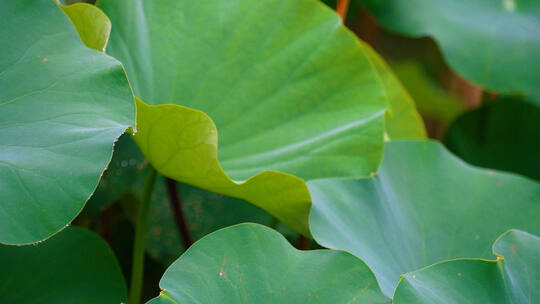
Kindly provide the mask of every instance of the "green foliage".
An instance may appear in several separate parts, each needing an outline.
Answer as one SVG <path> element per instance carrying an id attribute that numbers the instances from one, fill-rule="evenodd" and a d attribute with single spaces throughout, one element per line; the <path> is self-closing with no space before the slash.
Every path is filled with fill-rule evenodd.
<path id="1" fill-rule="evenodd" d="M 392 69 L 399 78 L 407 90 L 413 98 L 420 113 L 426 118 L 435 119 L 446 127 L 460 114 L 465 110 L 461 100 L 439 87 L 426 73 L 418 63 L 413 61 L 396 63 L 392 65 Z"/>
<path id="2" fill-rule="evenodd" d="M 75 1 L 2 1 L 0 8 L 0 74 L 0 303 L 120 303 L 128 300 L 125 281 L 119 265 L 130 282 L 129 304 L 154 303 L 538 303 L 540 240 L 540 184 L 538 180 L 538 107 L 517 95 L 504 95 L 498 100 L 485 101 L 483 107 L 464 113 L 459 99 L 436 81 L 431 66 L 429 78 L 420 67 L 431 65 L 418 55 L 415 61 L 392 66 L 403 86 L 379 54 L 353 34 L 330 8 L 315 0 L 100 0 L 98 6 Z M 535 60 L 540 49 L 535 35 L 540 13 L 535 3 L 525 1 L 429 2 L 418 0 L 408 3 L 368 0 L 364 4 L 384 27 L 412 36 L 433 35 L 451 67 L 480 86 L 503 93 L 517 93 L 538 101 L 540 80 Z M 487 169 L 474 168 L 448 152 L 440 143 L 425 140 L 426 132 L 413 98 L 426 119 L 435 119 L 443 129 L 452 122 L 444 141 L 460 158 Z M 288 241 L 303 249 L 317 245 L 305 236 L 330 249 L 297 251 Z M 398 53 L 409 43 L 396 36 L 393 52 Z M 351 6 L 347 15 L 353 19 L 360 12 Z M 492 170 L 511 170 L 534 179 Z M 361 22 L 369 28 L 369 20 L 364 13 Z M 107 242 L 89 230 L 98 231 Z"/>
<path id="3" fill-rule="evenodd" d="M 76 227 L 69 227 L 45 242 L 36 245 L 19 247 L 13 246 L 0 245 L 0 303 L 27 303 L 38 304 L 61 303 L 78 303 L 85 304 L 125 302 L 127 293 L 126 285 L 119 266 L 113 253 L 105 242 L 95 233 Z"/>
<path id="4" fill-rule="evenodd" d="M 512 227 L 540 235 L 540 222 L 536 220 L 540 212 L 540 185 L 522 177 L 471 167 L 449 153 L 439 143 L 427 141 L 400 141 L 387 143 L 384 160 L 376 176 L 369 179 L 331 179 L 314 181 L 308 183 L 313 202 L 310 221 L 311 231 L 316 241 L 325 247 L 346 250 L 361 258 L 374 272 L 384 292 L 388 296 L 392 294 L 400 275 L 443 260 L 468 257 L 490 258 L 489 248 L 498 235 Z"/>
<path id="5" fill-rule="evenodd" d="M 503 98 L 491 104 L 487 104 L 480 108 L 463 114 L 449 128 L 445 136 L 445 143 L 449 149 L 468 162 L 479 166 L 514 172 L 527 176 L 540 181 L 540 134 L 538 130 L 540 119 L 540 109 L 531 103 L 515 98 Z"/>
<path id="6" fill-rule="evenodd" d="M 413 303 L 534 303 L 539 297 L 536 287 L 540 281 L 539 265 L 537 257 L 540 250 L 540 238 L 518 230 L 511 230 L 498 237 L 493 245 L 493 254 L 497 255 L 497 260 L 467 259 L 457 259 L 442 262 L 402 275 L 394 293 L 387 298 L 382 294 L 372 273 L 366 265 L 346 252 L 333 250 L 299 251 L 291 247 L 279 233 L 255 224 L 242 224 L 217 231 L 199 241 L 167 269 L 160 283 L 162 290 L 159 296 L 148 303 L 310 303 L 394 303 L 398 304 Z"/>
<path id="7" fill-rule="evenodd" d="M 499 92 L 531 94 L 537 94 L 540 90 L 540 67 L 537 59 L 540 52 L 540 41 L 537 36 L 540 23 L 540 6 L 538 2 L 528 0 L 480 1 L 456 0 L 452 1 L 440 0 L 415 0 L 411 1 L 377 0 L 366 0 L 362 2 L 369 11 L 376 16 L 377 22 L 393 31 L 413 37 L 432 36 L 438 43 L 449 65 L 466 78 L 482 87 Z"/>
<path id="8" fill-rule="evenodd" d="M 147 106 L 142 102 L 137 103 L 137 134 L 135 138 L 143 153 L 159 172 L 176 180 L 212 191 L 246 200 L 264 209 L 302 234 L 308 235 L 309 194 L 303 180 L 327 177 L 353 177 L 366 176 L 375 171 L 380 161 L 383 144 L 384 113 L 390 96 L 394 117 L 406 117 L 401 121 L 392 117 L 392 124 L 411 124 L 410 135 L 423 137 L 424 133 L 409 97 L 395 82 L 391 73 L 372 50 L 349 33 L 330 10 L 309 0 L 291 1 L 284 6 L 278 1 L 211 1 L 202 6 L 189 1 L 139 1 L 140 7 L 124 1 L 104 1 L 98 3 L 112 20 L 113 26 L 108 52 L 125 63 L 136 96 L 150 104 L 173 103 L 182 105 Z M 276 23 L 268 11 L 279 11 L 280 22 Z M 406 137 L 407 132 L 401 130 L 397 137 Z M 397 114 L 412 112 L 410 117 Z"/>
<path id="9" fill-rule="evenodd" d="M 242 224 L 220 230 L 201 239 L 168 268 L 159 285 L 163 290 L 159 298 L 149 303 L 303 303 L 312 301 L 323 303 L 346 303 L 350 301 L 357 301 L 363 303 L 389 303 L 380 292 L 374 277 L 364 263 L 345 252 L 327 250 L 301 251 L 294 248 L 278 233 L 263 226 L 252 224 Z"/>
<path id="10" fill-rule="evenodd" d="M 1 146 L 0 161 L 0 243 L 13 244 L 28 244 L 48 238 L 68 224 L 80 211 L 95 188 L 102 172 L 111 158 L 113 141 L 134 121 L 134 107 L 131 92 L 122 67 L 118 61 L 97 51 L 86 48 L 68 19 L 52 1 L 3 1 L 0 5 L 0 39 L 3 45 L 10 45 L 0 49 L 0 139 Z"/>
<path id="11" fill-rule="evenodd" d="M 126 133 L 115 144 L 113 158 L 100 183 L 94 194 L 85 207 L 82 216 L 85 220 L 92 221 L 95 216 L 111 207 L 112 203 L 118 203 L 128 212 L 127 217 L 130 221 L 135 221 L 135 214 L 131 211 L 137 205 L 137 201 L 141 196 L 149 165 L 130 135 Z M 185 184 L 180 184 L 179 190 L 183 208 L 193 238 L 197 240 L 209 233 L 219 229 L 244 222 L 253 222 L 263 224 L 268 224 L 272 222 L 272 217 L 267 213 L 253 205 L 241 200 L 196 188 Z M 159 176 L 154 187 L 149 215 L 147 242 L 147 254 L 159 261 L 168 264 L 176 259 L 185 249 L 182 243 L 183 236 L 179 234 L 167 192 L 165 179 Z M 283 225 L 278 225 L 281 233 L 290 238 L 296 237 L 295 233 Z"/>
<path id="12" fill-rule="evenodd" d="M 404 276 L 397 289 L 394 298 L 394 303 L 442 304 L 451 303 L 492 303 L 496 304 L 525 303 L 529 304 L 536 303 L 540 300 L 540 293 L 537 287 L 540 283 L 540 263 L 538 256 L 540 249 L 540 238 L 519 230 L 512 230 L 502 235 L 493 245 L 493 253 L 498 258 L 492 261 L 476 259 L 461 259 L 448 261 L 433 265 L 423 269 L 408 273 Z"/>
<path id="13" fill-rule="evenodd" d="M 111 23 L 107 16 L 99 9 L 92 5 L 84 3 L 77 3 L 72 5 L 67 5 L 59 4 L 60 7 L 72 22 L 84 44 L 89 48 L 104 52 L 111 30 Z"/>

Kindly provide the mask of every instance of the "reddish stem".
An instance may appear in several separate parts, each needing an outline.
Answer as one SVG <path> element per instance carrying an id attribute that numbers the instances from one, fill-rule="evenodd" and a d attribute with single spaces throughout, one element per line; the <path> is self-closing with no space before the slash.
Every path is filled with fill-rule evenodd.
<path id="1" fill-rule="evenodd" d="M 167 191 L 168 189 L 169 199 L 170 203 L 173 210 L 173 214 L 175 218 L 179 232 L 183 240 L 184 248 L 187 250 L 193 243 L 193 239 L 188 226 L 187 221 L 183 213 L 181 197 L 180 197 L 178 189 L 178 183 L 174 180 L 166 177 Z"/>
<path id="2" fill-rule="evenodd" d="M 302 250 L 308 250 L 310 249 L 311 241 L 310 239 L 300 234 L 297 240 L 297 249 Z"/>
<path id="3" fill-rule="evenodd" d="M 344 23 L 346 16 L 350 0 L 337 0 L 336 11 L 343 21 Z"/>

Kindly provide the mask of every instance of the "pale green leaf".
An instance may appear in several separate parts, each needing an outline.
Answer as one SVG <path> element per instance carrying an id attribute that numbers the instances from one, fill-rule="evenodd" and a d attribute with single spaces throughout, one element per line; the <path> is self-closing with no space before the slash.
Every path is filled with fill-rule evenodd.
<path id="1" fill-rule="evenodd" d="M 311 231 L 315 240 L 325 247 L 345 250 L 358 256 L 373 270 L 384 293 L 388 296 L 392 295 L 400 275 L 443 260 L 458 258 L 491 258 L 490 246 L 500 233 L 513 228 L 540 233 L 540 184 L 519 176 L 474 168 L 452 155 L 439 143 L 430 141 L 399 141 L 387 143 L 384 160 L 376 176 L 368 179 L 331 179 L 308 182 L 313 202 L 310 220 Z"/>
<path id="2" fill-rule="evenodd" d="M 59 6 L 70 19 L 75 27 L 83 43 L 89 48 L 104 52 L 111 30 L 111 23 L 108 17 L 98 8 L 96 6 L 85 3 L 76 3 L 71 5 L 67 5 L 59 4 Z"/>
<path id="3" fill-rule="evenodd" d="M 474 259 L 463 259 L 443 262 L 415 271 L 406 274 L 401 281 L 396 291 L 393 303 L 398 304 L 412 303 L 423 304 L 453 304 L 476 303 L 505 304 L 532 304 L 540 302 L 540 258 L 540 238 L 522 231 L 512 230 L 501 236 L 493 246 L 493 252 L 498 258 L 494 261 Z"/>

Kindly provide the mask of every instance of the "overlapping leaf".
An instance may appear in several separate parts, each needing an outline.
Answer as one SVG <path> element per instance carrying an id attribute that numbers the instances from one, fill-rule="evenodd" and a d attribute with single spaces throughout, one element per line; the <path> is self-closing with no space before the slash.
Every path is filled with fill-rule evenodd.
<path id="1" fill-rule="evenodd" d="M 113 142 L 128 126 L 133 124 L 134 112 L 133 98 L 124 72 L 119 62 L 108 56 L 85 47 L 70 21 L 53 1 L 3 1 L 0 5 L 0 41 L 3 46 L 0 53 L 0 242 L 10 244 L 25 244 L 42 240 L 59 231 L 77 215 L 94 189 L 111 156 Z"/>
<path id="2" fill-rule="evenodd" d="M 148 303 L 317 303 L 390 303 L 380 291 L 373 275 L 365 264 L 348 253 L 330 250 L 299 251 L 294 248 L 278 233 L 261 225 L 251 224 L 243 224 L 224 229 L 206 236 L 194 245 L 168 268 L 159 284 L 163 290 L 159 297 Z"/>
<path id="3" fill-rule="evenodd" d="M 365 176 L 376 170 L 382 155 L 384 118 L 388 96 L 386 85 L 397 85 L 380 72 L 389 73 L 373 52 L 344 28 L 338 17 L 330 9 L 312 0 L 286 1 L 267 0 L 194 2 L 182 0 L 168 1 L 103 1 L 98 4 L 112 20 L 113 25 L 108 52 L 124 63 L 136 95 L 150 105 L 139 102 L 136 140 L 144 154 L 160 173 L 186 183 L 249 201 L 271 213 L 298 231 L 308 235 L 307 222 L 310 200 L 304 181 L 324 177 Z M 412 137 L 422 136 L 424 132 L 408 96 L 392 95 L 405 100 L 405 109 L 396 110 L 395 121 L 399 120 L 402 112 L 411 113 Z M 217 149 L 218 137 L 220 147 L 218 159 Z M 168 103 L 178 104 L 153 106 Z"/>
<path id="4" fill-rule="evenodd" d="M 439 143 L 427 141 L 399 141 L 387 143 L 384 160 L 376 176 L 368 179 L 331 179 L 308 182 L 313 201 L 310 222 L 311 231 L 316 241 L 325 247 L 347 250 L 363 260 L 373 270 L 384 293 L 388 296 L 392 294 L 400 275 L 443 260 L 458 258 L 490 258 L 490 246 L 499 234 L 511 228 L 521 229 L 536 234 L 540 233 L 540 185 L 526 178 L 471 167 L 450 154 Z"/>
<path id="5" fill-rule="evenodd" d="M 503 98 L 492 104 L 487 104 L 480 108 L 464 114 L 457 119 L 450 127 L 445 135 L 445 143 L 449 149 L 468 162 L 475 165 L 518 173 L 540 181 L 540 134 L 539 130 L 540 120 L 540 109 L 528 102 L 514 98 Z"/>
<path id="6" fill-rule="evenodd" d="M 133 210 L 138 198 L 142 197 L 142 190 L 148 169 L 148 163 L 132 139 L 130 134 L 123 134 L 115 145 L 114 155 L 95 192 L 85 207 L 84 211 L 85 215 L 94 215 L 107 207 L 114 202 L 120 202 L 127 213 Z M 245 222 L 253 222 L 263 224 L 271 223 L 271 216 L 267 213 L 253 205 L 241 200 L 196 188 L 182 183 L 178 188 L 185 216 L 193 239 L 197 240 L 209 233 L 225 227 Z M 165 180 L 159 176 L 154 187 L 149 215 L 146 252 L 151 256 L 167 265 L 176 259 L 185 249 L 176 223 L 167 192 Z M 279 225 L 280 231 L 287 237 L 296 237 L 295 233 L 283 225 Z"/>
<path id="7" fill-rule="evenodd" d="M 522 231 L 513 230 L 506 233 L 497 240 L 493 246 L 493 254 L 497 255 L 497 260 L 492 261 L 475 259 L 463 259 L 443 262 L 405 275 L 397 288 L 393 303 L 443 304 L 454 303 L 477 303 L 510 304 L 516 303 L 529 304 L 538 303 L 540 299 L 540 258 L 540 238 Z"/>
<path id="8" fill-rule="evenodd" d="M 528 94 L 538 94 L 540 86 L 540 67 L 537 59 L 540 54 L 540 41 L 538 34 L 540 27 L 540 6 L 537 1 L 517 0 L 492 1 L 488 0 L 475 1 L 459 0 L 452 1 L 434 0 L 395 1 L 390 0 L 368 0 L 363 2 L 369 11 L 373 13 L 380 24 L 396 32 L 416 37 L 431 35 L 439 44 L 443 54 L 451 67 L 466 78 L 485 88 L 501 92 L 518 92 Z"/>
<path id="9" fill-rule="evenodd" d="M 200 240 L 167 269 L 160 283 L 162 294 L 148 303 L 311 303 L 441 303 L 534 303 L 539 296 L 536 286 L 540 281 L 540 276 L 537 257 L 540 252 L 540 239 L 523 231 L 512 230 L 499 237 L 493 245 L 493 253 L 498 256 L 497 260 L 465 259 L 445 261 L 395 277 L 401 278 L 393 298 L 382 294 L 371 271 L 364 263 L 345 252 L 332 250 L 300 251 L 295 249 L 278 233 L 266 227 L 254 224 L 242 224 L 215 232 Z"/>
<path id="10" fill-rule="evenodd" d="M 30 304 L 71 303 L 91 304 L 100 303 L 118 303 L 125 302 L 127 297 L 126 285 L 119 266 L 113 253 L 106 243 L 95 233 L 76 227 L 69 227 L 45 242 L 32 246 L 12 246 L 0 245 L 0 303 L 7 303 Z"/>
<path id="11" fill-rule="evenodd" d="M 76 3 L 71 5 L 67 5 L 59 4 L 60 7 L 71 20 L 84 44 L 89 48 L 101 51 L 104 51 L 111 31 L 111 23 L 109 19 L 101 10 L 94 6 L 86 3 Z"/>

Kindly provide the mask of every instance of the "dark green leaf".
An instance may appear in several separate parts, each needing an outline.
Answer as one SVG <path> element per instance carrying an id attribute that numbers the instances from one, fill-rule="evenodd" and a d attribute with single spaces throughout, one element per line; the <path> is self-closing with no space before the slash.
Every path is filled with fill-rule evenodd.
<path id="1" fill-rule="evenodd" d="M 119 266 L 113 253 L 106 243 L 95 233 L 76 227 L 69 227 L 45 242 L 36 245 L 19 247 L 13 246 L 0 245 L 0 303 L 11 304 L 45 304 L 78 303 L 85 304 L 108 303 L 118 303 L 125 302 L 127 297 L 126 285 Z"/>
<path id="2" fill-rule="evenodd" d="M 492 104 L 487 104 L 480 108 L 464 114 L 457 119 L 450 127 L 445 136 L 445 142 L 449 149 L 468 162 L 479 166 L 518 173 L 540 181 L 540 109 L 530 103 L 514 98 L 505 98 Z"/>

